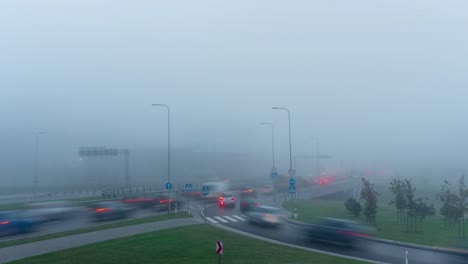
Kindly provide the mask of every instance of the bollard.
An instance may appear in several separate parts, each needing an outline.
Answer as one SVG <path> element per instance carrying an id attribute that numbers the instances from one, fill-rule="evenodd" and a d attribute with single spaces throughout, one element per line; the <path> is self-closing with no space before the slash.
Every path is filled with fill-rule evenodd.
<path id="1" fill-rule="evenodd" d="M 404 263 L 408 264 L 409 263 L 408 258 L 408 251 L 406 251 L 406 262 Z"/>
<path id="2" fill-rule="evenodd" d="M 177 201 L 175 204 L 175 213 L 177 213 L 178 205 Z"/>
<path id="3" fill-rule="evenodd" d="M 294 208 L 294 219 L 297 220 L 297 208 Z"/>

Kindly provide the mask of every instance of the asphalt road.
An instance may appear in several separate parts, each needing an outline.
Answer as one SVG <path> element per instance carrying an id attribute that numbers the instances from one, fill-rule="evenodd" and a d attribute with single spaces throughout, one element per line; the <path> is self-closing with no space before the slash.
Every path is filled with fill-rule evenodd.
<path id="1" fill-rule="evenodd" d="M 73 217 L 66 220 L 61 221 L 57 221 L 46 223 L 41 225 L 37 231 L 33 233 L 23 235 L 4 237 L 0 237 L 0 241 L 12 240 L 20 238 L 53 233 L 63 231 L 88 227 L 119 221 L 152 216 L 158 215 L 167 214 L 167 211 L 160 211 L 153 209 L 138 209 L 133 212 L 128 218 L 111 221 L 94 222 L 90 220 L 86 213 L 84 209 L 77 212 Z M 197 208 L 201 209 L 202 202 L 198 201 L 190 201 L 190 208 Z M 186 205 L 185 205 L 180 209 L 187 210 Z"/>
<path id="2" fill-rule="evenodd" d="M 288 223 L 285 223 L 283 227 L 273 230 L 270 228 L 259 226 L 248 222 L 239 209 L 238 203 L 235 208 L 220 208 L 216 205 L 209 205 L 204 212 L 208 222 L 214 224 L 224 225 L 231 228 L 263 237 L 282 242 L 329 252 L 376 261 L 390 263 L 405 263 L 406 250 L 409 252 L 409 263 L 414 264 L 435 264 L 446 263 L 455 264 L 468 263 L 468 260 L 460 256 L 410 248 L 379 243 L 369 241 L 365 241 L 353 248 L 346 247 L 337 245 L 310 241 L 305 236 L 303 227 Z"/>

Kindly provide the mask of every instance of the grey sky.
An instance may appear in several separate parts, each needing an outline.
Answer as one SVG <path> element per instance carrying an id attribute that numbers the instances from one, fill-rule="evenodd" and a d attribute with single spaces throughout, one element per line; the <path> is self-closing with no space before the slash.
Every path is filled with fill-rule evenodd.
<path id="1" fill-rule="evenodd" d="M 70 146 L 71 150 L 81 145 L 165 146 L 165 110 L 150 107 L 151 103 L 165 103 L 171 105 L 174 146 L 269 154 L 268 128 L 259 126 L 257 122 L 274 122 L 277 127 L 278 160 L 283 167 L 287 166 L 287 124 L 286 113 L 271 110 L 272 105 L 288 107 L 292 111 L 293 151 L 302 154 L 315 145 L 308 138 L 319 135 L 323 150 L 338 158 L 364 164 L 428 163 L 433 160 L 458 161 L 454 166 L 461 166 L 466 158 L 468 77 L 468 2 L 460 1 L 271 1 L 1 1 L 0 6 L 0 113 L 2 140 L 7 144 L 32 145 L 31 133 L 38 130 L 47 131 L 44 139 L 49 145 Z"/>

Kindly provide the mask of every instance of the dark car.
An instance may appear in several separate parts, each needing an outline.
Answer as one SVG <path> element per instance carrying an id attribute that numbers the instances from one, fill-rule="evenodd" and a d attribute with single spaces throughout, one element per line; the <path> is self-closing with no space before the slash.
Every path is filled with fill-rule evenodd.
<path id="1" fill-rule="evenodd" d="M 355 243 L 369 236 L 364 226 L 357 222 L 345 220 L 329 218 L 322 218 L 318 224 L 309 226 L 307 233 L 310 240 L 324 241 L 342 244 L 346 245 L 351 246 Z"/>
<path id="2" fill-rule="evenodd" d="M 245 214 L 252 223 L 258 224 L 264 226 L 274 227 L 278 227 L 282 225 L 284 223 L 285 219 L 284 215 L 282 214 L 280 209 L 270 206 L 254 206 L 251 210 L 246 212 Z"/>
<path id="3" fill-rule="evenodd" d="M 132 208 L 125 204 L 120 202 L 112 201 L 102 202 L 92 204 L 88 206 L 88 210 L 90 218 L 94 221 L 114 220 L 126 218 L 131 214 Z"/>
<path id="4" fill-rule="evenodd" d="M 243 198 L 245 199 L 241 199 L 240 204 L 240 211 L 245 213 L 246 212 L 253 210 L 256 207 L 260 205 L 257 201 L 256 199 L 252 198 Z"/>
<path id="5" fill-rule="evenodd" d="M 5 236 L 17 235 L 22 234 L 33 232 L 43 223 L 45 222 L 45 219 L 39 217 L 29 216 L 21 211 L 8 211 L 6 212 L 0 212 L 0 237 Z"/>

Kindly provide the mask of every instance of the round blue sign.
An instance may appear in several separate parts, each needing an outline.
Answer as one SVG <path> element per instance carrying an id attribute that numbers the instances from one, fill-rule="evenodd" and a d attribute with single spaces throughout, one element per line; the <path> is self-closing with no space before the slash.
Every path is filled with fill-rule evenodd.
<path id="1" fill-rule="evenodd" d="M 166 190 L 171 190 L 172 188 L 172 184 L 169 182 L 167 182 L 165 186 L 166 188 Z"/>
<path id="2" fill-rule="evenodd" d="M 289 181 L 289 184 L 292 185 L 290 186 L 295 185 L 295 179 L 291 178 Z"/>

